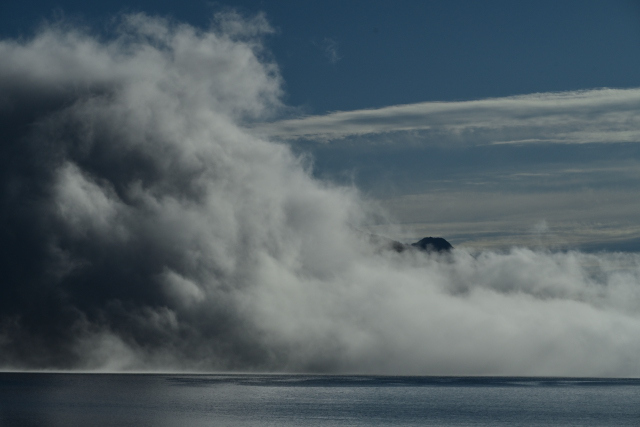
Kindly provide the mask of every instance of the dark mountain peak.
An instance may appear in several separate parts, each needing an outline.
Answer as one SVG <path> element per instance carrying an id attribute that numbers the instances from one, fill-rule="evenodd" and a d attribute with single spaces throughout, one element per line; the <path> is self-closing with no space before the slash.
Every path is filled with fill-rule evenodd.
<path id="1" fill-rule="evenodd" d="M 447 241 L 443 238 L 439 237 L 425 237 L 417 242 L 410 245 L 426 252 L 448 252 L 452 250 L 453 246 Z"/>
<path id="2" fill-rule="evenodd" d="M 406 250 L 419 250 L 427 252 L 437 252 L 439 253 L 452 251 L 453 247 L 448 241 L 440 237 L 426 237 L 412 244 L 406 244 L 388 238 L 373 234 L 367 233 L 370 242 L 378 247 L 388 250 L 393 250 L 400 253 Z"/>

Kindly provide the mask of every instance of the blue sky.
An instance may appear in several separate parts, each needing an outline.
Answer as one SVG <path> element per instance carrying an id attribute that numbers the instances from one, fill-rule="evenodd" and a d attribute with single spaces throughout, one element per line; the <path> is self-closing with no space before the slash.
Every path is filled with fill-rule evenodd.
<path id="1" fill-rule="evenodd" d="M 206 28 L 215 12 L 229 7 L 247 15 L 264 12 L 275 32 L 267 36 L 268 58 L 278 64 L 283 81 L 283 100 L 289 107 L 275 122 L 256 126 L 257 131 L 314 158 L 314 175 L 330 182 L 353 184 L 387 208 L 393 224 L 403 224 L 402 232 L 382 224 L 374 231 L 410 241 L 423 235 L 443 235 L 459 245 L 503 247 L 515 244 L 592 249 L 638 249 L 640 228 L 636 226 L 640 150 L 637 144 L 640 134 L 635 87 L 640 87 L 640 3 L 631 1 L 397 1 L 272 1 L 194 2 L 149 1 L 107 2 L 4 2 L 0 7 L 2 37 L 27 37 L 45 20 L 63 19 L 108 33 L 113 17 L 122 12 L 142 11 Z M 613 88 L 619 91 L 603 92 L 598 88 Z"/>
<path id="2" fill-rule="evenodd" d="M 247 15 L 263 11 L 276 31 L 268 42 L 284 78 L 288 105 L 303 106 L 310 113 L 380 107 L 426 101 L 464 100 L 541 92 L 587 89 L 598 87 L 640 87 L 640 58 L 636 51 L 640 45 L 640 3 L 631 1 L 398 1 L 231 1 L 227 2 L 130 1 L 88 2 L 60 0 L 49 1 L 2 2 L 0 6 L 0 31 L 3 36 L 27 35 L 44 19 L 56 19 L 59 15 L 99 28 L 108 26 L 109 18 L 121 12 L 141 11 L 170 17 L 202 27 L 207 26 L 214 12 L 224 7 L 232 7 Z"/>

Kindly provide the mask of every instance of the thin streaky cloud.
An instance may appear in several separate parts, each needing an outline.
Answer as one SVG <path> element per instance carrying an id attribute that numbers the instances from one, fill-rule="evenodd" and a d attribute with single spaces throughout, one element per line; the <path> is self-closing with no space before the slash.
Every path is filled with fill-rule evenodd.
<path id="1" fill-rule="evenodd" d="M 429 102 L 391 106 L 383 108 L 333 112 L 325 115 L 311 116 L 274 122 L 257 126 L 254 131 L 273 138 L 287 140 L 305 139 L 326 142 L 355 137 L 366 137 L 367 141 L 376 136 L 404 132 L 410 140 L 433 141 L 468 145 L 558 143 L 566 144 L 589 143 L 640 142 L 640 88 L 618 89 L 603 88 L 590 90 L 553 93 L 539 93 L 499 98 L 450 102 Z M 392 138 L 395 143 L 404 138 Z"/>

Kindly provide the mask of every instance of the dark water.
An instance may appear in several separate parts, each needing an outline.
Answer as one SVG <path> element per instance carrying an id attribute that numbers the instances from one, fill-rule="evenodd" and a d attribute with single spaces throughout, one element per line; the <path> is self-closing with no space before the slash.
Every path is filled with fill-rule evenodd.
<path id="1" fill-rule="evenodd" d="M 0 426 L 313 426 L 550 426 L 640 426 L 640 379 L 613 379 L 406 377 L 275 375 L 149 375 L 0 373 Z"/>

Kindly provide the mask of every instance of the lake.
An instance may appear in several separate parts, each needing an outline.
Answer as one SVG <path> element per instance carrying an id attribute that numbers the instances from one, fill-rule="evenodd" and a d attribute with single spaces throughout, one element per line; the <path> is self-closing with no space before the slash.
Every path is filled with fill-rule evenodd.
<path id="1" fill-rule="evenodd" d="M 336 426 L 601 426 L 640 426 L 640 379 L 532 378 L 497 377 L 421 377 L 225 374 L 205 375 L 165 374 L 74 374 L 52 373 L 0 373 L 0 426 L 11 426 Z"/>

